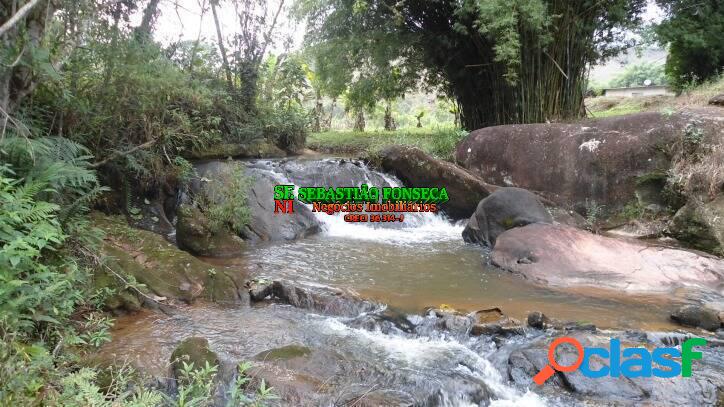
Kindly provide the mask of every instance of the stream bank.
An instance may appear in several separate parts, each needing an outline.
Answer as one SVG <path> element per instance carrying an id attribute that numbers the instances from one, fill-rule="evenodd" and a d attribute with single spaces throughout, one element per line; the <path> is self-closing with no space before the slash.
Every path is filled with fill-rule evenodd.
<path id="1" fill-rule="evenodd" d="M 440 214 L 411 215 L 402 227 L 386 227 L 345 223 L 338 215 L 305 214 L 320 232 L 300 239 L 261 238 L 240 248 L 237 257 L 193 259 L 203 264 L 202 293 L 219 281 L 234 294 L 212 305 L 203 295 L 174 305 L 166 314 L 146 311 L 120 318 L 113 332 L 114 340 L 100 351 L 103 357 L 127 361 L 159 377 L 167 377 L 168 361 L 173 349 L 186 337 L 208 338 L 210 349 L 218 353 L 227 372 L 239 361 L 252 360 L 255 377 L 263 378 L 280 392 L 282 405 L 462 405 L 554 405 L 658 402 L 671 393 L 662 392 L 669 382 L 625 383 L 629 392 L 618 394 L 621 383 L 613 382 L 598 391 L 575 377 L 539 389 L 532 387 L 529 374 L 539 367 L 540 355 L 550 338 L 574 332 L 586 341 L 599 342 L 606 336 L 631 336 L 631 342 L 651 346 L 688 335 L 669 320 L 670 313 L 690 301 L 691 291 L 682 287 L 660 295 L 629 295 L 587 287 L 553 288 L 524 279 L 491 266 L 489 251 L 462 242 L 463 223 L 453 223 Z M 400 186 L 400 181 L 352 159 L 253 160 L 244 164 L 266 182 L 259 185 L 259 191 L 270 190 L 274 182 L 300 185 L 349 186 L 365 182 L 376 185 Z M 718 396 L 716 384 L 722 382 L 720 345 L 707 349 L 706 362 L 695 366 L 705 373 L 677 397 L 686 404 L 715 404 Z M 249 281 L 289 281 L 287 293 L 261 302 L 251 302 L 247 288 Z M 510 318 L 505 324 L 473 329 L 475 311 L 497 307 Z M 521 322 L 534 310 L 572 323 L 542 329 L 526 327 Z M 362 298 L 369 306 L 347 306 L 346 298 Z M 704 335 L 717 344 L 714 335 L 691 329 L 691 335 Z M 267 212 L 261 225 L 274 225 Z M 335 306 L 326 306 L 323 299 L 333 298 Z M 130 240 L 146 241 L 146 237 L 135 235 Z M 204 172 L 206 178 L 213 179 L 213 172 Z M 323 294 L 306 295 L 309 290 Z"/>

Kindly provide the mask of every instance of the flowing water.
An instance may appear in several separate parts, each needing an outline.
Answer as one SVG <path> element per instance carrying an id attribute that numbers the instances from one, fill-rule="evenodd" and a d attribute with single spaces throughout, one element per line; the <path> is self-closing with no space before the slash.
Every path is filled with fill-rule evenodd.
<path id="1" fill-rule="evenodd" d="M 413 334 L 394 329 L 382 331 L 362 328 L 357 318 L 324 316 L 280 304 L 231 307 L 199 305 L 182 310 L 171 317 L 149 312 L 120 319 L 114 331 L 114 341 L 103 349 L 105 354 L 128 360 L 162 376 L 166 371 L 171 350 L 185 337 L 198 336 L 208 337 L 212 348 L 228 361 L 258 360 L 259 374 L 270 378 L 289 403 L 309 405 L 337 405 L 364 397 L 366 405 L 392 404 L 441 405 L 541 405 L 567 402 L 542 397 L 509 384 L 490 360 L 496 349 L 491 338 L 460 336 L 434 330 L 418 330 Z M 319 235 L 291 242 L 251 244 L 237 259 L 203 259 L 217 266 L 271 279 L 279 278 L 348 289 L 407 314 L 417 326 L 425 325 L 424 307 L 445 305 L 469 311 L 498 306 L 508 315 L 522 320 L 529 311 L 538 310 L 562 320 L 591 322 L 602 328 L 672 329 L 666 318 L 676 302 L 662 297 L 618 297 L 613 293 L 560 291 L 538 286 L 488 264 L 488 255 L 481 247 L 465 244 L 461 237 L 463 226 L 433 214 L 409 216 L 401 228 L 345 223 L 340 215 L 316 214 L 324 228 Z M 355 163 L 361 176 L 352 180 L 337 180 L 327 167 L 332 159 L 286 163 L 259 161 L 249 164 L 257 170 L 270 172 L 281 181 L 307 186 L 361 183 L 399 185 L 399 181 Z"/>

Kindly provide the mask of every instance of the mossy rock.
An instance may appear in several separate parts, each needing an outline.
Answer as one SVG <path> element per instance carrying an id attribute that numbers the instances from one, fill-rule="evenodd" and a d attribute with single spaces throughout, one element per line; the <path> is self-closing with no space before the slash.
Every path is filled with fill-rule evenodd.
<path id="1" fill-rule="evenodd" d="M 669 227 L 671 234 L 678 239 L 689 244 L 694 248 L 718 255 L 724 255 L 724 196 L 720 196 L 711 202 L 701 202 L 692 200 L 679 210 L 674 217 Z"/>
<path id="2" fill-rule="evenodd" d="M 151 296 L 160 297 L 159 301 L 192 303 L 195 299 L 209 294 L 208 287 L 210 278 L 216 273 L 214 268 L 168 242 L 162 237 L 154 233 L 129 227 L 122 218 L 105 216 L 96 213 L 92 215 L 95 225 L 105 231 L 106 235 L 102 249 L 103 253 L 108 257 L 108 266 L 122 276 L 131 276 L 137 281 L 145 286 Z M 228 298 L 217 298 L 215 299 L 236 301 L 238 297 L 229 291 L 217 293 L 228 295 Z"/>
<path id="3" fill-rule="evenodd" d="M 207 339 L 199 337 L 192 337 L 184 340 L 179 344 L 173 352 L 170 359 L 173 374 L 176 379 L 180 380 L 184 362 L 187 364 L 193 364 L 194 369 L 204 368 L 207 363 L 210 366 L 219 366 L 219 360 L 218 355 L 209 348 L 209 344 Z"/>
<path id="4" fill-rule="evenodd" d="M 176 239 L 180 248 L 186 250 L 195 255 L 213 257 L 221 257 L 234 255 L 239 253 L 243 249 L 244 245 L 243 240 L 237 236 L 225 230 L 215 231 L 209 226 L 209 222 L 206 216 L 196 207 L 189 205 L 182 205 L 178 211 L 178 217 L 176 233 Z"/>
<path id="5" fill-rule="evenodd" d="M 110 288 L 115 292 L 104 300 L 104 308 L 114 314 L 121 314 L 127 312 L 133 313 L 139 311 L 141 307 L 141 302 L 135 292 L 125 287 L 118 278 L 113 275 L 108 271 L 101 269 L 95 272 L 93 276 L 93 285 L 96 290 L 100 290 L 104 288 Z M 106 265 L 116 272 L 121 271 L 116 262 L 112 259 L 108 259 Z"/>

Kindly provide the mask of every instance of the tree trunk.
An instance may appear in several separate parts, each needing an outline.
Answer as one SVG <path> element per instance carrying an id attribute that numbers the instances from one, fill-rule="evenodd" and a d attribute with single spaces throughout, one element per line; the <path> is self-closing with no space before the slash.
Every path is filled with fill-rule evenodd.
<path id="1" fill-rule="evenodd" d="M 322 100 L 321 98 L 321 94 L 318 89 L 316 92 L 316 100 L 315 107 L 313 111 L 312 132 L 321 132 L 322 128 L 323 113 L 324 113 Z"/>
<path id="2" fill-rule="evenodd" d="M 144 10 L 142 19 L 141 23 L 135 30 L 135 34 L 137 39 L 141 41 L 146 41 L 151 39 L 154 26 L 157 17 L 159 13 L 158 7 L 161 0 L 150 0 L 145 9 Z"/>
<path id="3" fill-rule="evenodd" d="M 337 98 L 336 97 L 332 99 L 332 102 L 329 110 L 329 114 L 327 117 L 324 121 L 323 128 L 324 131 L 328 131 L 331 130 L 332 126 L 332 122 L 334 114 L 334 111 L 336 107 Z"/>
<path id="4" fill-rule="evenodd" d="M 354 125 L 353 130 L 363 132 L 365 129 L 365 121 L 364 112 L 360 110 L 361 111 L 358 111 L 356 115 L 356 119 Z"/>
<path id="5" fill-rule="evenodd" d="M 396 124 L 394 119 L 392 115 L 392 109 L 391 102 L 388 101 L 388 102 L 385 109 L 384 122 L 384 129 L 387 131 L 392 131 L 396 130 Z"/>
<path id="6" fill-rule="evenodd" d="M 55 2 L 41 1 L 32 1 L 27 3 L 6 20 L 2 21 L 2 45 L 6 50 L 18 49 L 18 55 L 14 57 L 14 61 L 7 63 L 0 63 L 0 107 L 5 114 L 0 113 L 0 124 L 5 123 L 6 115 L 14 112 L 28 95 L 34 91 L 38 84 L 38 80 L 33 69 L 33 54 L 31 50 L 41 48 L 43 38 L 48 21 L 54 14 L 56 10 Z M 3 5 L 9 12 L 15 9 L 12 7 L 5 7 L 5 1 Z"/>
<path id="7" fill-rule="evenodd" d="M 218 44 L 222 60 L 223 67 L 225 74 L 229 91 L 233 94 L 234 90 L 232 75 L 225 48 L 223 36 L 221 30 L 216 7 L 218 4 L 218 0 L 212 0 L 210 3 L 212 10 L 216 29 Z"/>

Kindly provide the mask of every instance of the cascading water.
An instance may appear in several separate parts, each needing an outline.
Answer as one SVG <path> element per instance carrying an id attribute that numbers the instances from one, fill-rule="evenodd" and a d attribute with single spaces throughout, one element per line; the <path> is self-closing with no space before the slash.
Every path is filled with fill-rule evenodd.
<path id="1" fill-rule="evenodd" d="M 522 319 L 530 310 L 539 310 L 570 320 L 591 320 L 600 325 L 642 327 L 667 313 L 651 303 L 646 309 L 625 304 L 550 291 L 524 282 L 487 264 L 482 248 L 462 243 L 462 226 L 452 223 L 441 214 L 422 213 L 406 214 L 403 224 L 347 223 L 341 214 L 314 213 L 322 227 L 320 234 L 293 241 L 253 243 L 238 259 L 210 259 L 215 265 L 269 280 L 282 279 L 318 287 L 323 286 L 352 290 L 400 312 L 411 329 L 402 329 L 384 322 L 380 312 L 349 317 L 322 315 L 280 304 L 246 307 L 193 306 L 182 314 L 167 318 L 149 316 L 150 322 L 137 318 L 117 323 L 122 338 L 106 346 L 106 353 L 134 357 L 136 363 L 162 374 L 174 345 L 187 336 L 208 337 L 211 347 L 230 363 L 255 359 L 263 371 L 273 379 L 290 405 L 391 405 L 454 406 L 481 405 L 504 406 L 571 405 L 576 400 L 544 398 L 508 381 L 507 362 L 500 348 L 488 337 L 441 329 L 432 315 L 425 315 L 424 307 L 445 305 L 470 311 L 499 305 L 508 315 Z M 378 187 L 402 185 L 395 177 L 372 170 L 359 161 L 324 160 L 247 161 L 247 175 L 270 177 L 279 184 L 331 187 L 368 185 Z M 268 360 L 269 350 L 285 349 L 291 346 L 306 349 L 305 356 Z M 525 336 L 518 339 L 523 345 L 531 339 Z M 515 340 L 506 347 L 515 348 Z"/>

